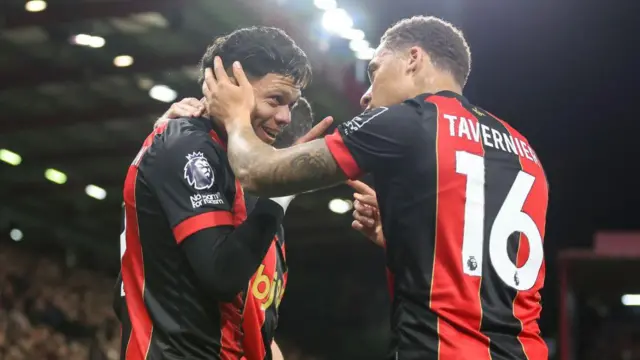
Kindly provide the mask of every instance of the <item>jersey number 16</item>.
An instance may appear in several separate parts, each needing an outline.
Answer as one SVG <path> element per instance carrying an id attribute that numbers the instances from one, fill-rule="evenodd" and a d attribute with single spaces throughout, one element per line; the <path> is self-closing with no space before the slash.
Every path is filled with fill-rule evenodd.
<path id="1" fill-rule="evenodd" d="M 505 284 L 517 290 L 524 291 L 531 289 L 536 281 L 543 262 L 543 242 L 540 231 L 532 218 L 521 210 L 533 186 L 535 179 L 531 174 L 519 171 L 492 225 L 488 241 L 490 262 L 497 274 Z M 465 274 L 472 276 L 482 276 L 485 214 L 485 166 L 483 157 L 459 150 L 456 154 L 456 172 L 467 176 L 466 195 L 462 249 L 462 264 Z M 510 258 L 508 252 L 508 239 L 515 231 L 525 235 L 529 243 L 529 256 L 522 267 L 518 267 Z M 476 261 L 477 266 L 467 267 L 466 262 L 473 257 Z"/>

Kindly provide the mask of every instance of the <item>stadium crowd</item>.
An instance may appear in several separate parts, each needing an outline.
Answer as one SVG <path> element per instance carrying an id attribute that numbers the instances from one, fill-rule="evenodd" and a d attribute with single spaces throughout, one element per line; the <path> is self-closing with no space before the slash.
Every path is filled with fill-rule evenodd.
<path id="1" fill-rule="evenodd" d="M 114 360 L 119 358 L 119 327 L 110 302 L 114 279 L 91 271 L 77 268 L 68 270 L 61 259 L 29 253 L 8 245 L 1 245 L 0 250 L 0 358 L 7 360 L 56 360 L 60 359 L 79 360 Z"/>
<path id="2" fill-rule="evenodd" d="M 63 255 L 33 251 L 7 243 L 1 243 L 0 248 L 0 360 L 118 360 L 119 354 L 120 327 L 112 308 L 112 301 L 115 278 L 106 274 L 77 267 L 68 267 Z M 305 356 L 296 345 L 283 339 L 286 360 L 319 360 L 318 358 Z"/>

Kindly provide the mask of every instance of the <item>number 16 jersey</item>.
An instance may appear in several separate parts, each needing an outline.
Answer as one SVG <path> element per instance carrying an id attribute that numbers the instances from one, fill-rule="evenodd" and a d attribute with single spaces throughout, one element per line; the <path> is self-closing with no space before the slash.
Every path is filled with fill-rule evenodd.
<path id="1" fill-rule="evenodd" d="M 373 174 L 386 239 L 387 263 L 392 300 L 392 338 L 389 359 L 406 360 L 497 360 L 508 359 L 547 360 L 548 352 L 537 325 L 541 310 L 539 293 L 544 281 L 543 243 L 548 197 L 548 185 L 541 163 L 526 139 L 511 126 L 452 92 L 422 95 L 398 105 L 374 109 L 340 125 L 336 132 L 324 138 L 332 154 L 346 175 L 353 179 L 366 172 Z"/>

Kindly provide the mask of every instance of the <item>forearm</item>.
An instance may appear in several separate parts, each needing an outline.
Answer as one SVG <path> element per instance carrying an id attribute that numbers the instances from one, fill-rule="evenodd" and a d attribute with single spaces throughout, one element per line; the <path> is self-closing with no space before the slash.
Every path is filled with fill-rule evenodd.
<path id="1" fill-rule="evenodd" d="M 235 175 L 240 181 L 245 189 L 261 196 L 279 196 L 299 193 L 320 188 L 333 186 L 342 182 L 347 179 L 329 151 L 323 139 L 319 139 L 303 144 L 284 149 L 276 149 L 262 142 L 256 135 L 251 126 L 246 125 L 230 129 L 227 129 L 229 138 L 227 153 Z"/>
<path id="2" fill-rule="evenodd" d="M 232 298 L 245 286 L 257 269 L 269 248 L 278 228 L 282 221 L 283 211 L 280 206 L 266 199 L 260 199 L 254 209 L 243 223 L 236 228 L 212 228 L 203 230 L 187 238 L 182 244 L 188 259 L 196 275 L 210 294 L 223 299 Z"/>

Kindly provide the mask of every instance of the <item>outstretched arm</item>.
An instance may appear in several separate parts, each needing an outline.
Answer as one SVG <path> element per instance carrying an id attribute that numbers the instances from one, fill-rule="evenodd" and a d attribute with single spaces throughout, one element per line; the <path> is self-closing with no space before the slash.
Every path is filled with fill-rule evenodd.
<path id="1" fill-rule="evenodd" d="M 246 190 L 262 196 L 278 196 L 297 193 L 335 185 L 345 181 L 346 177 L 329 150 L 323 138 L 284 149 L 276 149 L 262 142 L 256 135 L 251 126 L 229 128 L 228 156 L 234 172 Z"/>

